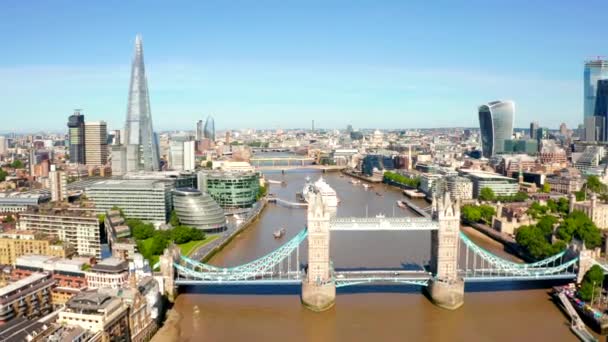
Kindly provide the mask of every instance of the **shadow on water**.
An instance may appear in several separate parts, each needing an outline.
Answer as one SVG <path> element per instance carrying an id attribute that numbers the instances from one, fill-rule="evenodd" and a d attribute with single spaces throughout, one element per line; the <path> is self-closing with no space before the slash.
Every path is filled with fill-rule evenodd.
<path id="1" fill-rule="evenodd" d="M 481 282 L 465 282 L 465 292 L 486 292 L 509 291 L 523 290 L 546 289 L 555 286 L 564 285 L 571 282 L 570 280 L 530 280 L 528 281 L 503 281 Z"/>
<path id="2" fill-rule="evenodd" d="M 192 286 L 185 285 L 180 287 L 180 292 L 190 294 L 229 295 L 300 295 L 301 291 L 301 285 L 236 285 L 218 284 L 216 285 Z M 494 292 L 523 290 L 546 289 L 554 286 L 566 284 L 570 282 L 566 280 L 549 280 L 545 281 L 504 281 L 471 283 L 471 282 L 465 284 L 465 292 L 471 293 L 480 292 Z M 341 294 L 389 293 L 421 293 L 422 286 L 407 284 L 366 284 L 364 285 L 356 285 L 338 288 L 336 293 Z"/>

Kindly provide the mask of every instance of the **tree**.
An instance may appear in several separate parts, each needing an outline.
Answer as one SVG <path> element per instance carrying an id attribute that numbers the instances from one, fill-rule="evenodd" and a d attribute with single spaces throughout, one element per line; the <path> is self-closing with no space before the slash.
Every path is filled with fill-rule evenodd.
<path id="1" fill-rule="evenodd" d="M 263 185 L 264 186 L 260 186 L 258 190 L 258 194 L 256 195 L 256 199 L 258 199 L 258 200 L 267 194 L 267 187 Z"/>
<path id="2" fill-rule="evenodd" d="M 5 180 L 8 175 L 8 173 L 2 169 L 0 169 L 0 182 L 6 181 Z"/>
<path id="3" fill-rule="evenodd" d="M 586 272 L 583 278 L 579 292 L 579 297 L 584 300 L 588 301 L 595 297 L 599 296 L 600 287 L 604 279 L 604 275 L 603 271 L 600 266 L 594 265 Z"/>
<path id="4" fill-rule="evenodd" d="M 569 242 L 575 237 L 584 241 L 587 248 L 594 248 L 601 245 L 601 235 L 600 231 L 594 223 L 582 212 L 578 211 L 574 211 L 565 218 L 557 230 L 557 236 L 564 241 Z"/>
<path id="5" fill-rule="evenodd" d="M 206 166 L 207 169 L 212 169 L 213 165 L 213 162 L 211 161 L 207 161 Z"/>
<path id="6" fill-rule="evenodd" d="M 586 194 L 584 190 L 580 190 L 582 191 L 578 191 L 574 192 L 576 199 L 576 201 L 582 201 L 586 199 Z"/>
<path id="7" fill-rule="evenodd" d="M 16 159 L 18 160 L 14 160 L 11 164 L 11 167 L 15 169 L 20 169 L 24 167 L 24 163 L 20 160 Z"/>
<path id="8" fill-rule="evenodd" d="M 494 192 L 491 188 L 487 187 L 483 187 L 480 192 L 479 199 L 485 201 L 491 201 L 495 200 L 496 196 Z"/>
<path id="9" fill-rule="evenodd" d="M 172 227 L 176 227 L 180 225 L 180 221 L 175 210 L 172 210 L 170 214 L 170 218 L 169 222 Z"/>
<path id="10" fill-rule="evenodd" d="M 545 182 L 542 187 L 541 192 L 546 193 L 550 193 L 551 189 L 551 187 L 549 183 Z"/>
<path id="11" fill-rule="evenodd" d="M 144 222 L 138 219 L 128 219 L 126 224 L 130 227 L 132 236 L 137 240 L 144 240 L 154 236 L 155 234 L 155 230 L 153 225 L 148 223 L 144 223 Z"/>
<path id="12" fill-rule="evenodd" d="M 470 205 L 466 205 L 461 208 L 461 215 L 466 221 L 473 222 L 477 222 L 481 220 L 481 213 L 480 209 L 476 206 Z"/>
<path id="13" fill-rule="evenodd" d="M 152 242 L 148 251 L 146 251 L 152 255 L 159 255 L 163 253 L 168 244 L 168 240 L 166 234 L 158 233 L 160 234 L 155 234 L 152 238 Z"/>
<path id="14" fill-rule="evenodd" d="M 598 176 L 594 175 L 592 175 L 587 178 L 587 189 L 595 193 L 602 193 L 606 191 L 606 185 L 601 182 Z"/>
<path id="15" fill-rule="evenodd" d="M 492 218 L 496 213 L 496 211 L 494 207 L 487 205 L 480 205 L 479 208 L 481 216 L 481 217 L 485 222 L 489 224 L 492 222 Z"/>

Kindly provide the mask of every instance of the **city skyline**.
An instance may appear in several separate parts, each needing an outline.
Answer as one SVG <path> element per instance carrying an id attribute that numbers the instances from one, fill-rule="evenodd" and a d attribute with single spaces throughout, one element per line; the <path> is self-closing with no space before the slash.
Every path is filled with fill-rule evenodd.
<path id="1" fill-rule="evenodd" d="M 230 128 L 284 128 L 307 127 L 312 118 L 320 128 L 343 128 L 348 122 L 356 127 L 384 128 L 476 127 L 477 105 L 507 97 L 519 104 L 515 127 L 524 127 L 535 119 L 544 127 L 557 128 L 562 121 L 572 128 L 579 124 L 583 115 L 583 77 L 584 61 L 603 52 L 597 44 L 608 30 L 600 25 L 600 9 L 580 17 L 581 9 L 574 3 L 556 8 L 548 2 L 527 7 L 525 13 L 518 11 L 519 3 L 488 6 L 464 6 L 385 3 L 381 5 L 344 6 L 338 2 L 330 4 L 313 3 L 291 7 L 260 8 L 251 3 L 242 3 L 238 10 L 221 4 L 196 4 L 189 10 L 151 6 L 148 18 L 133 17 L 138 7 L 130 4 L 94 5 L 89 8 L 39 5 L 35 8 L 22 4 L 11 5 L 0 16 L 0 39 L 15 42 L 15 46 L 0 57 L 0 90 L 8 100 L 3 102 L 2 114 L 16 118 L 3 131 L 63 130 L 60 121 L 74 108 L 83 108 L 86 115 L 94 120 L 105 120 L 112 129 L 121 128 L 129 69 L 128 60 L 133 36 L 140 31 L 147 41 L 149 85 L 157 130 L 194 129 L 196 121 L 211 115 L 216 118 L 218 131 Z M 27 14 L 35 25 L 19 30 L 20 39 L 14 41 L 11 25 Z M 181 20 L 159 30 L 156 24 L 165 13 Z M 521 19 L 507 31 L 493 24 L 512 17 Z M 49 25 L 49 17 L 55 15 L 59 25 Z M 535 22 L 541 22 L 552 31 L 539 27 Z M 445 27 L 454 27 L 454 32 L 446 33 Z M 607 7 L 599 1 L 595 8 Z"/>

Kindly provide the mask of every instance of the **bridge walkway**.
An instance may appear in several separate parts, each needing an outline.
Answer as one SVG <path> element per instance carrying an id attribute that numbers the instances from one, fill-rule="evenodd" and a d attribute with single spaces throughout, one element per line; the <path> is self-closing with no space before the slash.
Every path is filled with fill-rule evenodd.
<path id="1" fill-rule="evenodd" d="M 580 338 L 584 342 L 589 342 L 598 341 L 592 334 L 588 332 L 585 325 L 567 297 L 562 290 L 561 292 L 558 293 L 558 297 L 560 300 L 564 308 L 570 317 L 571 319 L 571 329 L 575 335 Z"/>

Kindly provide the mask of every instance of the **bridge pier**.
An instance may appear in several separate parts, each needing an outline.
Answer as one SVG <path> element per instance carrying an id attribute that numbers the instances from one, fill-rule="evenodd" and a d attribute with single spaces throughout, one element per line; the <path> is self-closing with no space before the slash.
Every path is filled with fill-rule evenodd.
<path id="1" fill-rule="evenodd" d="M 438 230 L 431 232 L 431 271 L 434 275 L 429 282 L 427 290 L 429 296 L 435 305 L 448 310 L 455 310 L 464 304 L 464 280 L 458 276 L 458 259 L 460 223 L 460 209 L 458 201 L 453 204 L 447 191 L 441 199 L 433 198 L 433 219 L 438 221 Z"/>
<path id="2" fill-rule="evenodd" d="M 301 301 L 305 307 L 313 311 L 318 312 L 324 311 L 331 308 L 335 304 L 336 290 L 329 254 L 330 238 L 330 213 L 329 208 L 324 202 L 320 192 L 310 195 L 307 213 L 308 231 L 308 265 L 305 278 L 302 281 Z"/>

